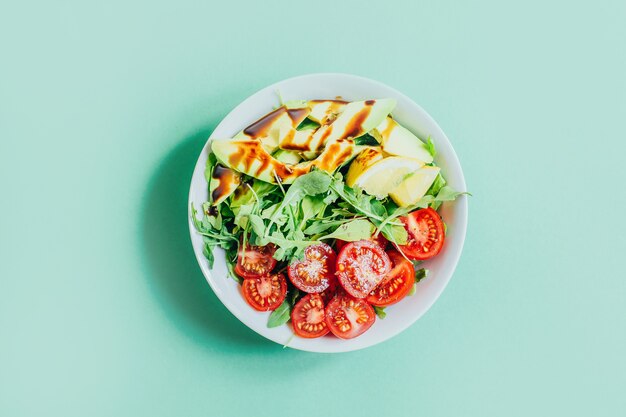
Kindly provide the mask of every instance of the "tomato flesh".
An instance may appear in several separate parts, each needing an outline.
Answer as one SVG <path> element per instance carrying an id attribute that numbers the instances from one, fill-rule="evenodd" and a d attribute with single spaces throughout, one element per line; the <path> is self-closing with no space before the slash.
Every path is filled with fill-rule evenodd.
<path id="1" fill-rule="evenodd" d="M 325 320 L 325 313 L 324 302 L 320 294 L 308 294 L 297 302 L 292 312 L 291 317 L 294 332 L 299 336 L 306 338 L 315 338 L 323 336 L 329 332 L 328 326 Z"/>
<path id="2" fill-rule="evenodd" d="M 415 281 L 415 273 L 413 264 L 403 257 L 401 254 L 394 250 L 387 251 L 392 263 L 392 269 L 375 289 L 371 291 L 366 300 L 370 304 L 381 307 L 389 306 L 398 302 L 406 296 L 413 286 Z"/>
<path id="3" fill-rule="evenodd" d="M 324 243 L 309 246 L 304 250 L 305 259 L 292 262 L 288 268 L 288 276 L 292 283 L 299 289 L 308 293 L 320 293 L 327 289 L 334 279 L 336 259 L 336 254 L 330 246 Z"/>
<path id="4" fill-rule="evenodd" d="M 371 327 L 375 320 L 375 313 L 372 307 L 366 301 L 345 295 L 337 295 L 331 301 L 326 308 L 326 322 L 330 331 L 336 336 L 342 339 L 350 339 L 361 335 Z"/>
<path id="5" fill-rule="evenodd" d="M 252 278 L 257 278 L 269 274 L 275 266 L 277 262 L 273 257 L 276 248 L 271 244 L 266 246 L 253 246 L 247 245 L 239 251 L 237 263 L 235 267 L 236 274 L 245 279 Z"/>
<path id="6" fill-rule="evenodd" d="M 368 239 L 367 240 L 371 241 L 377 244 L 382 248 L 384 249 L 386 248 L 388 244 L 388 240 L 381 234 L 383 233 L 379 233 L 376 237 L 373 236 Z M 335 248 L 338 253 L 343 247 L 349 243 L 349 242 L 338 239 L 336 239 L 335 244 Z"/>
<path id="7" fill-rule="evenodd" d="M 286 280 L 283 274 L 276 274 L 272 275 L 267 275 L 256 278 L 248 278 L 243 281 L 242 286 L 243 295 L 247 303 L 253 308 L 259 311 L 268 311 L 276 309 L 285 299 L 287 288 Z"/>
<path id="8" fill-rule="evenodd" d="M 402 221 L 408 234 L 408 241 L 406 245 L 399 245 L 399 249 L 409 258 L 415 260 L 427 260 L 437 255 L 441 250 L 444 244 L 445 236 L 443 223 L 438 213 L 431 208 L 416 210 L 407 216 L 401 218 Z"/>
<path id="9" fill-rule="evenodd" d="M 365 298 L 380 282 L 391 269 L 391 262 L 388 256 L 380 246 L 368 240 L 360 240 L 362 241 L 352 242 L 343 247 L 338 257 L 337 262 L 336 274 L 340 283 L 347 293 L 356 298 Z"/>

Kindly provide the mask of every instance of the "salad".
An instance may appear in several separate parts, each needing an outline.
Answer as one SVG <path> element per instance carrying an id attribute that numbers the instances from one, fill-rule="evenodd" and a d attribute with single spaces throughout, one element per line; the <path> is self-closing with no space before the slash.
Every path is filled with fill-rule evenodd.
<path id="1" fill-rule="evenodd" d="M 392 98 L 349 102 L 338 100 L 287 101 L 231 138 L 213 139 L 205 171 L 210 200 L 202 204 L 201 216 L 192 204 L 192 220 L 204 243 L 204 254 L 212 268 L 215 247 L 223 248 L 231 277 L 240 283 L 243 299 L 256 311 L 270 311 L 267 327 L 280 326 L 290 321 L 296 336 L 314 338 L 329 334 L 344 339 L 357 337 L 369 329 L 377 318 L 385 318 L 385 308 L 414 293 L 418 282 L 428 275 L 421 263 L 438 255 L 445 244 L 446 226 L 437 211 L 443 201 L 451 201 L 463 193 L 449 188 L 434 161 L 435 147 L 430 137 L 423 141 L 396 121 L 391 114 L 396 104 Z"/>

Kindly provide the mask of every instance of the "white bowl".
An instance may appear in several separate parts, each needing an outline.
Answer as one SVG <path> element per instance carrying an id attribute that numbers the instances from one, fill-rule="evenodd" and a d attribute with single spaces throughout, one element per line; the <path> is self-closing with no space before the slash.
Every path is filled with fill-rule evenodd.
<path id="1" fill-rule="evenodd" d="M 260 313 L 248 306 L 242 297 L 238 283 L 229 278 L 223 251 L 216 248 L 214 268 L 210 270 L 203 254 L 203 242 L 190 220 L 189 225 L 193 247 L 200 267 L 206 279 L 220 300 L 239 320 L 261 335 L 277 343 L 297 349 L 314 352 L 341 352 L 355 350 L 371 346 L 386 340 L 400 333 L 422 316 L 433 304 L 447 285 L 455 269 L 461 253 L 465 237 L 468 216 L 467 201 L 465 196 L 441 206 L 440 212 L 448 227 L 444 248 L 438 256 L 423 265 L 430 270 L 428 277 L 419 283 L 415 294 L 386 309 L 387 315 L 384 320 L 378 319 L 369 331 L 354 339 L 346 340 L 330 337 L 307 339 L 294 336 L 290 324 L 274 328 L 267 328 L 268 313 Z M 365 78 L 347 74 L 324 73 L 299 76 L 281 81 L 262 89 L 245 100 L 229 113 L 215 129 L 201 152 L 194 170 L 188 201 L 198 207 L 209 198 L 204 173 L 211 138 L 229 138 L 279 104 L 277 91 L 284 100 L 319 99 L 330 99 L 339 96 L 349 101 L 380 98 L 395 98 L 398 104 L 392 115 L 402 124 L 423 140 L 430 135 L 437 149 L 436 162 L 449 184 L 457 190 L 466 191 L 465 181 L 459 161 L 451 144 L 445 134 L 432 118 L 417 104 L 401 93 L 381 83 Z"/>

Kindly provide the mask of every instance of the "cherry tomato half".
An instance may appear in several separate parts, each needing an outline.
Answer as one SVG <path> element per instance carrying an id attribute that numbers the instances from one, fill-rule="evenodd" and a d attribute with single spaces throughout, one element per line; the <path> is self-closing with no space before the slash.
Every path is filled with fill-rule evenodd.
<path id="1" fill-rule="evenodd" d="M 438 213 L 431 208 L 416 210 L 407 216 L 400 218 L 404 224 L 408 234 L 408 241 L 406 245 L 400 245 L 399 248 L 408 258 L 416 260 L 424 260 L 432 258 L 440 252 L 443 246 L 445 237 L 443 223 Z"/>
<path id="2" fill-rule="evenodd" d="M 380 246 L 368 240 L 360 240 L 362 241 L 352 242 L 343 247 L 338 257 L 337 262 L 336 274 L 340 283 L 347 293 L 356 298 L 365 298 L 381 281 L 391 269 L 391 262 L 388 256 Z"/>
<path id="3" fill-rule="evenodd" d="M 387 251 L 392 263 L 392 269 L 383 279 L 379 285 L 371 292 L 367 298 L 367 302 L 373 305 L 383 307 L 396 303 L 405 297 L 414 285 L 415 279 L 415 271 L 412 263 L 406 259 L 398 252 L 394 250 Z"/>
<path id="4" fill-rule="evenodd" d="M 277 262 L 273 257 L 275 250 L 274 244 L 265 246 L 253 246 L 247 245 L 239 251 L 237 263 L 235 267 L 236 274 L 245 279 L 252 278 L 258 278 L 269 274 L 275 266 Z"/>
<path id="5" fill-rule="evenodd" d="M 376 243 L 384 249 L 387 247 L 388 241 L 382 234 L 383 233 L 379 233 L 378 236 L 374 237 L 373 236 L 366 240 L 369 240 L 375 243 Z M 348 242 L 338 239 L 336 239 L 335 244 L 335 248 L 338 253 Z"/>
<path id="6" fill-rule="evenodd" d="M 371 327 L 375 320 L 375 313 L 372 307 L 364 300 L 356 299 L 346 295 L 336 295 L 326 307 L 326 322 L 330 331 L 336 336 L 342 339 L 350 339 L 361 335 Z"/>
<path id="7" fill-rule="evenodd" d="M 320 293 L 329 288 L 331 282 L 334 278 L 336 261 L 336 255 L 330 246 L 324 243 L 308 246 L 304 251 L 305 259 L 301 261 L 297 260 L 291 263 L 288 268 L 288 276 L 292 283 L 299 289 L 308 293 Z"/>
<path id="8" fill-rule="evenodd" d="M 244 280 L 242 284 L 242 289 L 245 300 L 251 307 L 259 311 L 268 311 L 276 309 L 285 299 L 287 288 L 287 284 L 284 275 L 279 274 L 267 275 L 257 278 L 249 278 Z"/>
<path id="9" fill-rule="evenodd" d="M 297 335 L 306 338 L 315 338 L 323 336 L 329 332 L 328 326 L 325 320 L 325 313 L 324 302 L 322 298 L 319 294 L 309 294 L 298 301 L 293 310 L 291 316 L 292 323 L 294 331 Z"/>

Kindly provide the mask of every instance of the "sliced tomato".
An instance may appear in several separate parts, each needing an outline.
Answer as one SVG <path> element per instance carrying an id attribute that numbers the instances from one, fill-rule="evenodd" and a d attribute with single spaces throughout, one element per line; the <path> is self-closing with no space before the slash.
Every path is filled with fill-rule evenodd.
<path id="1" fill-rule="evenodd" d="M 356 241 L 346 244 L 338 255 L 336 273 L 340 283 L 347 293 L 356 298 L 365 298 L 381 281 L 391 269 L 391 261 L 385 251 L 378 245 L 368 240 Z"/>
<path id="2" fill-rule="evenodd" d="M 293 310 L 291 316 L 292 323 L 294 331 L 297 335 L 306 338 L 315 338 L 323 336 L 329 332 L 328 326 L 325 320 L 325 313 L 324 302 L 320 294 L 309 294 L 298 301 Z"/>
<path id="3" fill-rule="evenodd" d="M 257 278 L 249 278 L 244 280 L 242 284 L 242 289 L 245 300 L 250 306 L 259 311 L 268 311 L 276 309 L 285 299 L 287 288 L 287 284 L 284 275 L 280 274 L 267 275 Z"/>
<path id="4" fill-rule="evenodd" d="M 237 263 L 235 267 L 236 274 L 245 279 L 252 278 L 257 278 L 269 274 L 275 266 L 277 262 L 273 257 L 275 250 L 275 246 L 271 244 L 266 246 L 253 246 L 247 245 L 239 251 Z"/>
<path id="5" fill-rule="evenodd" d="M 308 293 L 320 293 L 329 288 L 331 282 L 334 278 L 336 262 L 336 254 L 330 246 L 324 243 L 308 246 L 304 251 L 305 260 L 297 260 L 291 263 L 288 268 L 288 276 L 292 283 L 299 289 Z"/>
<path id="6" fill-rule="evenodd" d="M 390 249 L 387 253 L 392 263 L 392 269 L 384 278 L 381 282 L 367 297 L 367 302 L 373 305 L 383 307 L 396 303 L 405 297 L 414 285 L 415 279 L 415 271 L 412 263 L 405 258 L 398 252 Z"/>
<path id="7" fill-rule="evenodd" d="M 408 233 L 408 241 L 406 245 L 400 245 L 399 248 L 408 258 L 415 260 L 424 260 L 429 259 L 437 255 L 441 250 L 443 246 L 445 237 L 443 223 L 438 213 L 431 208 L 416 210 L 407 216 L 401 218 Z"/>
<path id="8" fill-rule="evenodd" d="M 370 328 L 375 320 L 375 313 L 372 307 L 364 300 L 360 299 L 356 299 L 347 295 L 336 295 L 326 307 L 326 322 L 330 331 L 336 336 L 342 339 L 350 339 L 359 336 Z"/>
<path id="9" fill-rule="evenodd" d="M 367 239 L 375 243 L 376 243 L 384 249 L 386 248 L 388 244 L 388 240 L 381 234 L 383 233 L 379 233 L 378 236 Z M 335 248 L 338 253 L 348 242 L 338 239 L 336 239 L 335 244 Z"/>
<path id="10" fill-rule="evenodd" d="M 329 281 L 329 287 L 319 294 L 322 298 L 326 306 L 326 304 L 341 290 L 342 291 L 337 279 L 334 275 Z"/>

